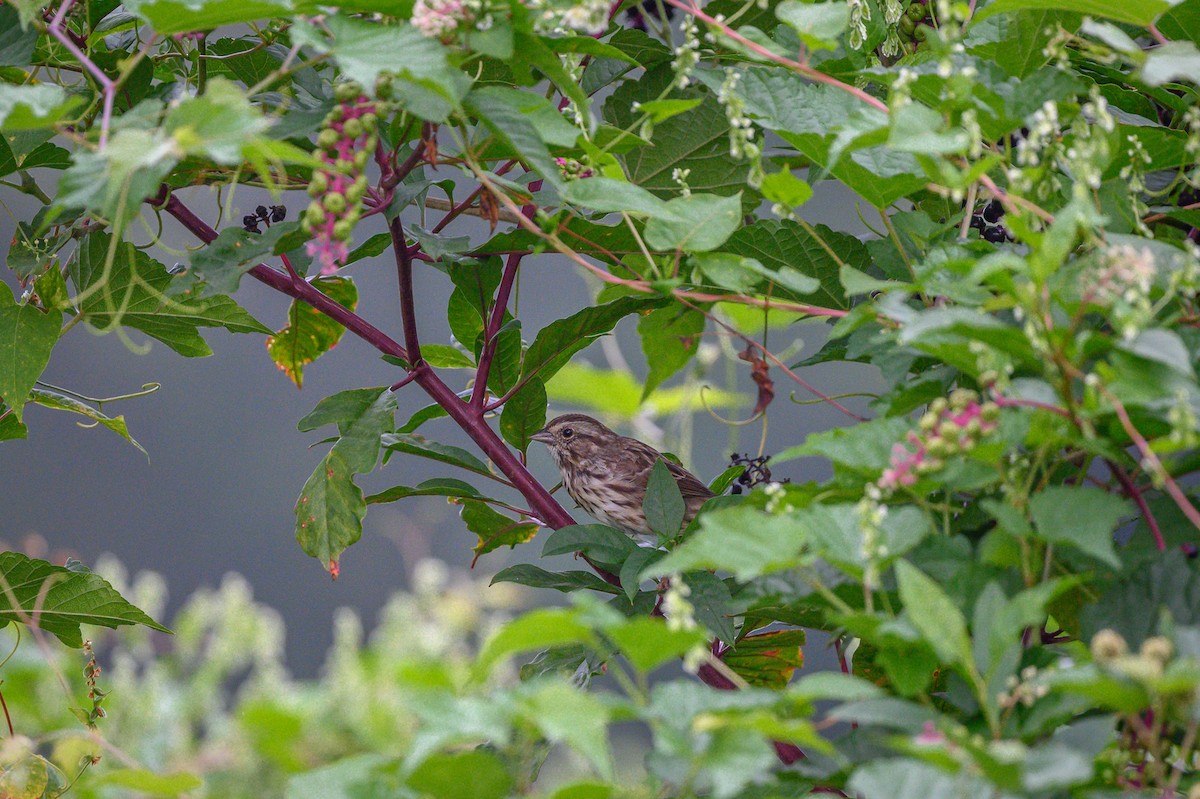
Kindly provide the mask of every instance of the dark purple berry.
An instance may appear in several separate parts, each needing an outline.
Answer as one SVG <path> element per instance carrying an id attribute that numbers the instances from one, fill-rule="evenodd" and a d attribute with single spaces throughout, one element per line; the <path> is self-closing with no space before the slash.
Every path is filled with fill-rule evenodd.
<path id="1" fill-rule="evenodd" d="M 998 201 L 992 200 L 983 208 L 982 215 L 987 222 L 992 223 L 998 222 L 1004 216 L 1004 210 L 1002 204 Z"/>
<path id="2" fill-rule="evenodd" d="M 276 205 L 271 207 L 270 212 L 270 222 L 275 223 L 282 222 L 286 217 L 287 210 L 285 206 L 281 205 Z"/>

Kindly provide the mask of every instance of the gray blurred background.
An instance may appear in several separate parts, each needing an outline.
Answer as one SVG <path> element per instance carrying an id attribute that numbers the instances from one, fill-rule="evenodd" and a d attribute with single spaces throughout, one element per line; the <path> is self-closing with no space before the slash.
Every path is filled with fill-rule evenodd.
<path id="1" fill-rule="evenodd" d="M 0 543 L 6 548 L 46 547 L 45 555 L 59 562 L 68 554 L 89 564 L 108 551 L 132 571 L 153 570 L 165 575 L 170 594 L 166 622 L 195 588 L 215 585 L 231 570 L 247 576 L 258 599 L 280 610 L 286 623 L 288 664 L 299 677 L 315 674 L 332 639 L 332 615 L 340 605 L 355 608 L 370 628 L 387 596 L 404 586 L 416 561 L 432 555 L 462 569 L 470 564 L 474 539 L 443 498 L 413 498 L 368 509 L 362 540 L 344 553 L 336 583 L 294 541 L 293 503 L 325 448 L 309 449 L 323 433 L 299 433 L 295 424 L 323 397 L 344 389 L 391 384 L 402 376 L 371 348 L 348 335 L 337 348 L 306 368 L 302 392 L 274 367 L 261 336 L 205 331 L 214 356 L 188 360 L 133 330 L 130 336 L 149 351 L 133 352 L 115 335 L 99 335 L 80 324 L 59 342 L 42 380 L 93 397 L 126 394 L 154 381 L 163 387 L 151 396 L 107 406 L 106 413 L 125 415 L 130 432 L 149 452 L 149 459 L 107 429 L 81 429 L 74 415 L 28 405 L 29 439 L 0 443 Z M 527 341 L 548 322 L 578 310 L 593 296 L 579 269 L 558 255 L 527 257 L 521 272 L 520 312 Z M 769 410 L 768 454 L 800 442 L 810 432 L 843 425 L 848 418 L 826 405 L 795 406 L 787 397 L 812 398 L 777 369 L 771 369 L 778 393 Z M 762 430 L 759 423 L 736 429 L 737 446 L 730 446 L 730 429 L 703 412 L 695 413 L 688 466 L 709 481 L 726 467 L 731 451 L 757 451 Z M 359 314 L 400 340 L 394 263 L 389 252 L 348 268 L 360 288 Z M 444 314 L 451 284 L 441 272 L 418 263 L 415 286 L 422 342 L 450 342 Z M 862 236 L 853 197 L 834 184 L 820 184 L 801 214 L 810 221 Z M 368 493 L 398 484 L 412 485 L 435 476 L 462 476 L 431 461 L 400 457 L 358 482 Z M 869 370 L 844 364 L 805 368 L 801 376 L 827 394 L 870 389 L 876 380 Z M 276 330 L 284 324 L 289 300 L 247 277 L 235 298 L 256 318 Z M 17 219 L 27 220 L 37 208 L 31 198 L 0 186 L 0 251 L 6 255 Z M 770 334 L 776 353 L 802 338 L 804 356 L 821 347 L 826 327 L 815 321 Z M 537 560 L 543 535 L 527 546 L 482 557 L 474 571 L 485 579 L 512 562 Z M 635 373 L 646 369 L 632 319 L 618 326 L 615 342 Z M 267 192 L 240 186 L 223 224 L 234 224 L 257 205 L 273 203 Z M 179 195 L 208 223 L 217 223 L 216 194 L 199 188 Z M 775 478 L 820 479 L 828 474 L 822 464 L 803 460 L 780 465 Z M 449 420 L 436 420 L 419 431 L 430 438 L 472 448 Z M 176 251 L 198 245 L 189 233 L 166 216 L 162 244 Z M 400 390 L 398 422 L 430 402 L 415 384 Z M 529 459 L 534 472 L 548 487 L 559 480 L 547 454 L 535 443 Z M 462 219 L 447 231 L 481 243 L 488 232 L 476 219 Z M 376 216 L 356 230 L 356 243 L 386 228 Z M 752 406 L 753 390 L 747 363 L 738 362 L 738 380 Z M 301 212 L 308 198 L 296 193 L 283 198 L 292 220 Z M 580 357 L 594 365 L 608 366 L 596 343 Z M 59 173 L 34 173 L 51 195 Z M 679 427 L 665 420 L 667 446 L 688 452 L 670 433 Z M 824 653 L 808 648 L 808 667 L 830 662 Z M 160 249 L 155 256 L 169 265 L 186 258 Z M 462 388 L 468 371 L 447 375 L 452 388 Z M 545 568 L 579 568 L 564 556 Z M 750 407 L 722 411 L 725 416 L 744 419 Z M 560 595 L 545 590 L 534 600 L 554 603 Z M 145 242 L 147 229 L 135 224 L 130 236 Z M 5 267 L 0 278 L 15 288 L 15 276 Z M 866 402 L 853 398 L 845 403 L 860 411 Z M 551 402 L 551 414 L 571 409 Z"/>

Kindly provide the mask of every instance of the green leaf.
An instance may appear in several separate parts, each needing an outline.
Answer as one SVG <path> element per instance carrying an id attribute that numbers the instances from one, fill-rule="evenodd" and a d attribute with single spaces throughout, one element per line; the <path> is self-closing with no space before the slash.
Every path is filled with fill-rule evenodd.
<path id="1" fill-rule="evenodd" d="M 411 112 L 429 121 L 442 122 L 460 106 L 470 87 L 470 78 L 450 64 L 447 49 L 436 39 L 424 36 L 411 25 L 386 25 L 339 15 L 325 18 L 324 24 L 334 36 L 331 44 L 313 28 L 296 22 L 291 29 L 293 39 L 301 41 L 320 53 L 332 53 L 345 76 L 370 90 L 382 72 L 394 74 L 393 91 L 397 99 Z"/>
<path id="2" fill-rule="evenodd" d="M 37 29 L 20 25 L 18 10 L 10 5 L 0 6 L 0 67 L 27 65 L 31 63 L 38 40 Z"/>
<path id="3" fill-rule="evenodd" d="M 693 194 L 668 201 L 659 213 L 650 217 L 645 228 L 644 235 L 647 245 L 654 250 L 685 250 L 690 252 L 712 250 L 723 244 L 741 223 L 741 193 L 725 197 L 703 194 Z"/>
<path id="4" fill-rule="evenodd" d="M 530 541 L 536 536 L 540 528 L 539 523 L 528 521 L 517 521 L 496 511 L 483 501 L 474 499 L 463 499 L 461 516 L 468 529 L 478 537 L 478 543 L 473 549 L 475 556 L 472 562 L 472 568 L 480 556 L 505 546 L 512 548 Z"/>
<path id="5" fill-rule="evenodd" d="M 652 216 L 664 213 L 666 203 L 651 193 L 632 183 L 600 176 L 568 182 L 564 197 L 570 203 L 603 212 L 629 212 Z"/>
<path id="6" fill-rule="evenodd" d="M 71 166 L 60 177 L 58 201 L 66 207 L 84 207 L 118 223 L 133 219 L 143 200 L 156 194 L 165 178 L 178 163 L 179 155 L 176 143 L 159 128 L 149 130 L 133 127 L 116 130 L 103 150 L 95 151 L 81 148 L 74 151 Z"/>
<path id="7" fill-rule="evenodd" d="M 685 366 L 697 351 L 706 322 L 704 315 L 698 311 L 677 306 L 669 306 L 655 310 L 639 319 L 638 332 L 648 366 L 648 373 L 642 394 L 643 401 L 650 396 L 658 386 Z"/>
<path id="8" fill-rule="evenodd" d="M 340 436 L 352 421 L 360 417 L 380 396 L 385 387 L 370 387 L 346 390 L 321 399 L 315 408 L 298 422 L 297 427 L 301 432 L 309 432 L 330 424 L 337 424 Z"/>
<path id="9" fill-rule="evenodd" d="M 7 406 L 0 400 L 0 441 L 23 439 L 27 438 L 28 434 L 28 428 L 23 422 L 18 421 L 14 413 L 10 412 Z"/>
<path id="10" fill-rule="evenodd" d="M 807 541 L 804 521 L 794 516 L 770 515 L 749 507 L 732 507 L 706 513 L 701 517 L 698 530 L 673 549 L 665 558 L 651 567 L 656 574 L 682 572 L 701 568 L 730 571 L 737 580 L 746 581 L 763 574 L 790 567 Z M 644 571 L 641 578 L 655 576 Z"/>
<path id="11" fill-rule="evenodd" d="M 863 799 L 956 799 L 967 796 L 983 796 L 993 792 L 994 788 L 983 779 L 966 773 L 952 775 L 933 765 L 911 759 L 896 759 L 876 758 L 856 769 L 847 784 L 847 790 Z"/>
<path id="12" fill-rule="evenodd" d="M 0 124 L 5 132 L 43 128 L 49 128 L 67 116 L 84 98 L 79 95 L 69 94 L 60 86 L 49 83 L 41 83 L 34 85 L 15 85 L 0 82 Z"/>
<path id="13" fill-rule="evenodd" d="M 739 641 L 734 649 L 726 653 L 723 659 L 728 666 L 751 685 L 778 691 L 786 687 L 795 671 L 804 664 L 803 647 L 806 641 L 805 630 L 791 630 L 779 630 L 747 636 Z"/>
<path id="14" fill-rule="evenodd" d="M 547 182 L 561 192 L 566 191 L 561 172 L 552 160 L 545 142 L 534 125 L 525 115 L 525 107 L 528 102 L 526 93 L 517 90 L 496 86 L 475 88 L 464 100 L 464 106 L 494 133 Z"/>
<path id="15" fill-rule="evenodd" d="M 608 332 L 625 316 L 652 308 L 664 302 L 661 298 L 631 297 L 622 297 L 606 304 L 587 307 L 568 317 L 557 320 L 540 330 L 524 356 L 521 372 L 523 377 L 535 374 L 545 383 L 579 351 L 590 344 L 597 337 Z"/>
<path id="16" fill-rule="evenodd" d="M 694 108 L 655 125 L 652 143 L 635 147 L 619 156 L 631 182 L 661 197 L 677 197 L 679 188 L 673 177 L 674 170 L 690 170 L 686 181 L 693 192 L 728 195 L 745 190 L 749 164 L 729 157 L 729 123 L 724 109 L 712 94 L 701 94 L 694 89 L 676 93 L 673 99 L 701 99 L 701 103 Z M 633 103 L 655 101 L 675 76 L 667 63 L 648 71 L 637 80 L 624 82 L 605 102 L 604 118 L 615 126 L 636 131 L 640 113 L 632 109 Z"/>
<path id="17" fill-rule="evenodd" d="M 185 357 L 207 356 L 213 353 L 198 331 L 198 327 L 221 327 L 235 333 L 270 333 L 269 329 L 256 320 L 229 297 L 191 298 L 169 297 L 172 278 L 165 267 L 128 242 L 115 241 L 107 233 L 92 233 L 85 238 L 69 267 L 69 274 L 80 295 L 80 307 L 89 323 L 101 331 L 109 331 L 119 325 L 135 329 L 161 341 Z"/>
<path id="18" fill-rule="evenodd" d="M 558 529 L 547 538 L 542 551 L 542 557 L 578 552 L 582 552 L 593 559 L 606 564 L 620 564 L 639 547 L 629 536 L 613 528 L 598 524 L 574 525 Z"/>
<path id="19" fill-rule="evenodd" d="M 435 478 L 420 483 L 417 487 L 395 486 L 377 494 L 367 496 L 365 501 L 369 504 L 376 504 L 395 501 L 412 496 L 443 496 L 451 498 L 483 498 L 479 491 L 466 482 L 452 478 Z"/>
<path id="20" fill-rule="evenodd" d="M 191 296 L 205 296 L 213 294 L 231 294 L 238 288 L 242 275 L 274 251 L 282 236 L 294 233 L 299 229 L 299 224 L 294 222 L 274 225 L 261 234 L 252 232 L 239 227 L 227 227 L 207 246 L 194 251 L 191 255 L 191 268 L 187 276 L 204 282 L 203 287 L 192 287 L 181 281 L 180 289 L 187 289 Z"/>
<path id="21" fill-rule="evenodd" d="M 220 76 L 209 79 L 203 95 L 186 98 L 171 107 L 163 123 L 164 129 L 174 140 L 183 153 L 206 156 L 218 163 L 232 166 L 242 164 L 247 144 L 270 127 L 270 123 L 256 106 L 252 105 L 243 90 L 230 81 Z"/>
<path id="22" fill-rule="evenodd" d="M 781 286 L 786 296 L 825 307 L 842 309 L 850 307 L 839 279 L 839 265 L 822 243 L 835 251 L 842 262 L 861 270 L 868 269 L 871 259 L 863 244 L 852 236 L 836 232 L 823 225 L 814 226 L 815 236 L 794 220 L 765 220 L 742 228 L 734 233 L 722 247 L 725 252 L 758 260 Z M 790 269 L 819 282 L 819 289 L 804 292 L 788 290 L 785 277 Z M 810 284 L 798 284 L 796 288 L 809 288 Z"/>
<path id="23" fill-rule="evenodd" d="M 317 559 L 336 578 L 340 570 L 338 560 L 342 552 L 360 538 L 366 506 L 361 489 L 353 481 L 353 471 L 338 452 L 331 450 L 320 463 L 304 486 L 295 506 L 297 524 L 296 539 L 305 553 Z"/>
<path id="24" fill-rule="evenodd" d="M 618 576 L 624 594 L 632 603 L 639 591 L 641 582 L 639 578 L 649 565 L 659 560 L 665 552 L 655 549 L 640 547 L 625 558 Z"/>
<path id="25" fill-rule="evenodd" d="M 430 344 L 421 344 L 421 356 L 428 364 L 436 368 L 473 369 L 476 365 L 472 359 L 464 352 L 450 345 Z"/>
<path id="26" fill-rule="evenodd" d="M 35 383 L 47 365 L 61 328 L 61 312 L 46 313 L 31 305 L 18 305 L 9 286 L 0 283 L 0 396 L 12 411 L 12 415 L 19 424 L 22 420 L 24 406 Z"/>
<path id="27" fill-rule="evenodd" d="M 121 768 L 107 771 L 95 780 L 96 784 L 112 786 L 154 796 L 173 797 L 197 790 L 205 784 L 200 778 L 190 773 L 160 774 L 146 769 L 132 768 Z"/>
<path id="28" fill-rule="evenodd" d="M 588 132 L 594 132 L 595 121 L 592 115 L 592 104 L 576 79 L 565 68 L 559 55 L 547 46 L 552 40 L 520 31 L 516 31 L 514 43 L 519 61 L 531 65 L 545 76 L 559 91 L 564 97 L 569 98 L 585 121 Z M 575 129 L 567 146 L 574 143 L 579 134 Z"/>
<path id="29" fill-rule="evenodd" d="M 655 463 L 650 472 L 642 507 L 651 530 L 664 536 L 671 537 L 677 535 L 682 526 L 686 508 L 679 486 L 664 461 L 660 460 Z"/>
<path id="30" fill-rule="evenodd" d="M 475 669 L 480 676 L 487 676 L 500 661 L 509 656 L 521 652 L 571 644 L 582 644 L 594 647 L 598 642 L 588 625 L 579 620 L 576 609 L 535 609 L 518 617 L 506 625 L 486 643 L 476 662 Z"/>
<path id="31" fill-rule="evenodd" d="M 1142 26 L 1147 26 L 1172 6 L 1167 0 L 1137 0 L 1133 2 L 1129 0 L 996 0 L 980 10 L 974 20 L 978 22 L 997 14 L 1028 9 L 1071 11 L 1098 17 L 1103 17 Z"/>
<path id="32" fill-rule="evenodd" d="M 445 463 L 490 477 L 492 473 L 488 466 L 471 453 L 461 448 L 429 441 L 420 435 L 398 434 L 386 434 L 381 437 L 382 445 L 390 451 L 411 454 Z"/>
<path id="33" fill-rule="evenodd" d="M 565 593 L 570 593 L 581 590 L 590 590 L 613 594 L 618 593 L 619 589 L 609 584 L 592 572 L 582 571 L 551 572 L 531 564 L 518 564 L 501 570 L 492 578 L 491 583 L 510 582 L 537 588 L 548 588 Z"/>
<path id="34" fill-rule="evenodd" d="M 793 208 L 802 205 L 812 198 L 814 192 L 808 182 L 795 176 L 789 169 L 769 174 L 764 177 L 760 188 L 766 200 Z"/>
<path id="35" fill-rule="evenodd" d="M 35 621 L 40 628 L 54 635 L 65 645 L 76 648 L 82 647 L 83 641 L 80 624 L 90 624 L 114 629 L 120 626 L 138 624 L 163 632 L 171 632 L 123 598 L 106 580 L 84 568 L 76 561 L 69 567 L 58 566 L 14 552 L 0 552 L 0 617 L 0 621 L 28 623 Z"/>
<path id="36" fill-rule="evenodd" d="M 771 459 L 774 464 L 806 456 L 819 456 L 869 477 L 876 476 L 889 464 L 892 448 L 912 427 L 912 423 L 905 417 L 884 417 L 847 427 L 811 434 L 804 443 L 784 450 Z"/>
<path id="37" fill-rule="evenodd" d="M 735 642 L 735 630 L 733 624 L 735 610 L 730 590 L 724 581 L 707 570 L 686 572 L 682 578 L 690 590 L 689 600 L 694 607 L 696 620 L 727 645 L 733 646 Z"/>
<path id="38" fill-rule="evenodd" d="M 929 155 L 957 154 L 965 152 L 969 145 L 969 138 L 964 130 L 957 128 L 945 131 L 945 121 L 939 112 L 913 101 L 893 111 L 891 128 L 888 138 L 888 145 L 894 150 Z"/>
<path id="39" fill-rule="evenodd" d="M 634 668 L 641 672 L 649 672 L 669 661 L 679 658 L 693 648 L 705 644 L 707 633 L 699 627 L 688 629 L 670 629 L 662 619 L 635 617 L 628 619 L 622 619 L 620 624 L 604 628 L 605 634 L 618 648 Z"/>
<path id="40" fill-rule="evenodd" d="M 150 23 L 158 34 L 165 35 L 194 31 L 210 30 L 223 26 L 288 16 L 293 12 L 292 4 L 283 0 L 276 2 L 269 0 L 132 0 L 124 5 L 130 11 Z"/>
<path id="41" fill-rule="evenodd" d="M 475 750 L 467 752 L 436 754 L 428 758 L 409 775 L 407 784 L 422 795 L 437 797 L 441 799 L 503 799 L 509 795 L 513 780 L 503 763 L 493 754 L 483 750 Z"/>
<path id="42" fill-rule="evenodd" d="M 793 0 L 784 0 L 776 9 L 776 14 L 780 20 L 793 28 L 808 47 L 814 49 L 832 49 L 836 47 L 839 38 L 849 23 L 849 6 L 839 2 L 804 3 Z"/>
<path id="43" fill-rule="evenodd" d="M 904 605 L 907 618 L 945 663 L 961 665 L 968 668 L 972 668 L 972 651 L 965 618 L 958 607 L 935 581 L 905 560 L 899 560 L 895 565 L 900 597 Z"/>
<path id="44" fill-rule="evenodd" d="M 703 101 L 697 97 L 692 99 L 672 99 L 652 100 L 640 103 L 636 110 L 640 113 L 649 115 L 651 120 L 655 125 L 673 117 L 691 110 L 700 105 Z"/>
<path id="45" fill-rule="evenodd" d="M 1185 82 L 1200 83 L 1200 51 L 1195 43 L 1188 41 L 1177 41 L 1158 46 L 1148 51 L 1141 70 L 1141 79 L 1150 86 L 1159 86 L 1165 83 L 1178 81 Z"/>
<path id="46" fill-rule="evenodd" d="M 365 474 L 373 470 L 378 460 L 382 435 L 395 427 L 396 395 L 389 389 L 376 390 L 376 398 L 360 412 L 338 420 L 338 427 L 341 434 L 332 451 L 340 456 L 355 474 Z"/>
<path id="47" fill-rule="evenodd" d="M 504 404 L 499 423 L 500 431 L 505 440 L 522 452 L 526 451 L 533 435 L 544 427 L 546 423 L 548 401 L 545 386 L 540 378 L 532 377 L 511 397 Z"/>
<path id="48" fill-rule="evenodd" d="M 587 692 L 564 682 L 554 681 L 539 686 L 536 692 L 526 698 L 523 705 L 530 720 L 551 743 L 566 743 L 586 758 L 600 776 L 613 780 L 613 764 L 608 742 L 608 724 L 612 711 L 604 702 Z"/>
<path id="49" fill-rule="evenodd" d="M 319 796 L 323 799 L 360 799 L 372 790 L 375 775 L 387 771 L 393 762 L 378 753 L 368 753 L 345 757 L 332 763 L 291 776 L 288 780 L 284 799 L 308 799 Z"/>
<path id="50" fill-rule="evenodd" d="M 547 385 L 548 396 L 553 401 L 593 409 L 606 414 L 627 418 L 635 416 L 643 406 L 641 397 L 644 385 L 627 371 L 595 368 L 581 362 L 566 364 Z M 685 410 L 701 410 L 706 406 L 712 409 L 745 407 L 749 403 L 746 397 L 734 392 L 718 389 L 706 391 L 702 401 L 698 393 L 684 386 L 665 389 L 661 388 L 645 401 L 645 407 L 655 416 L 670 415 Z"/>
<path id="51" fill-rule="evenodd" d="M 266 340 L 268 353 L 279 369 L 287 375 L 299 389 L 303 385 L 303 368 L 337 345 L 346 330 L 342 325 L 305 303 L 295 300 L 289 308 L 287 325 Z M 353 311 L 358 302 L 358 289 L 350 278 L 333 276 L 314 280 L 312 284 L 337 303 Z"/>
<path id="52" fill-rule="evenodd" d="M 80 414 L 111 430 L 119 435 L 148 457 L 146 450 L 129 434 L 124 416 L 109 417 L 98 410 L 75 398 L 52 390 L 37 388 L 32 388 L 31 393 L 31 399 L 40 405 L 54 409 Z"/>
<path id="53" fill-rule="evenodd" d="M 1119 521 L 1132 513 L 1132 507 L 1123 499 L 1090 486 L 1052 486 L 1030 498 L 1029 507 L 1039 537 L 1054 543 L 1070 545 L 1118 570 L 1122 564 L 1113 547 L 1113 533 Z"/>

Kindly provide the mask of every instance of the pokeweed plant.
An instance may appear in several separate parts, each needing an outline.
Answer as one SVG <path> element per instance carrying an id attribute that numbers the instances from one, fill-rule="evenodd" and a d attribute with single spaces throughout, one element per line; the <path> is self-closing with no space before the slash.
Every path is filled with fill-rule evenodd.
<path id="1" fill-rule="evenodd" d="M 1193 0 L 995 0 L 978 2 L 663 0 L 651 3 L 473 0 L 301 2 L 10 0 L 0 7 L 0 178 L 43 206 L 20 224 L 7 258 L 23 291 L 0 290 L 0 438 L 24 436 L 28 401 L 87 415 L 128 438 L 126 425 L 76 393 L 37 382 L 60 336 L 81 322 L 103 331 L 140 331 L 188 357 L 208 354 L 200 326 L 268 336 L 270 357 L 294 381 L 348 332 L 378 350 L 391 385 L 350 389 L 319 401 L 300 430 L 338 429 L 296 503 L 297 541 L 335 577 L 370 505 L 424 494 L 451 497 L 478 540 L 474 557 L 544 535 L 543 556 L 581 552 L 594 571 L 509 567 L 493 578 L 571 593 L 570 607 L 522 614 L 484 646 L 469 677 L 429 676 L 440 690 L 488 683 L 507 656 L 540 649 L 522 685 L 431 703 L 411 750 L 331 766 L 340 785 L 375 780 L 398 795 L 631 795 L 1080 796 L 1197 794 L 1200 652 L 1195 504 L 1200 187 L 1200 4 Z M 823 457 L 834 469 L 823 483 L 778 483 L 712 500 L 687 532 L 648 549 L 601 525 L 580 525 L 526 469 L 524 455 L 553 395 L 599 402 L 594 386 L 630 375 L 588 371 L 573 356 L 634 316 L 650 371 L 633 407 L 706 353 L 697 343 L 706 331 L 734 341 L 756 387 L 755 416 L 769 415 L 779 374 L 845 413 L 846 426 L 775 446 L 774 462 Z M 535 332 L 524 329 L 514 300 L 523 265 L 553 252 L 604 285 L 593 303 Z M 239 185 L 311 195 L 299 221 L 267 206 L 218 231 L 188 207 L 196 193 Z M 357 312 L 356 263 L 391 250 L 398 278 L 400 339 Z M 887 385 L 867 406 L 851 408 L 809 386 L 800 373 L 818 363 L 871 364 Z M 653 732 L 645 777 L 633 785 L 615 778 L 606 737 L 578 735 L 634 718 Z M 516 741 L 564 743 L 583 753 L 592 781 L 551 789 L 537 783 L 535 758 L 505 748 Z M 798 363 L 771 350 L 745 310 L 774 320 L 827 319 L 824 348 Z M 871 237 L 857 238 L 803 218 L 815 181 L 835 182 L 854 194 Z M 425 458 L 460 474 L 364 496 L 354 477 L 377 469 L 381 456 Z M 445 313 L 453 341 L 430 342 L 417 327 L 414 269 L 438 269 L 453 288 Z M 134 223 L 167 215 L 204 243 L 179 270 L 158 262 Z M 273 332 L 231 299 L 246 274 L 291 299 L 286 322 Z M 845 675 L 811 675 L 789 686 L 807 629 L 832 635 Z M 645 675 L 677 657 L 705 683 L 650 688 Z M 432 403 L 397 427 L 395 394 L 423 391 Z M 462 429 L 479 452 L 441 444 L 424 435 L 438 424 Z M 764 468 L 761 451 L 719 478 L 717 488 Z M 678 504 L 667 480 L 646 497 L 660 516 Z M 455 235 L 467 215 L 489 221 L 488 238 Z M 590 676 L 605 670 L 620 692 L 586 693 Z M 10 599 L 17 621 L 37 621 L 42 608 Z"/>

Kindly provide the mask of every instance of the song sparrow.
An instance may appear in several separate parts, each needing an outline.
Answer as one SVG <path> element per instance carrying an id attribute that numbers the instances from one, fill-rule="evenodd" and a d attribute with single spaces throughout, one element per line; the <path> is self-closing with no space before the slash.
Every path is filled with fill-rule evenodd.
<path id="1" fill-rule="evenodd" d="M 654 448 L 638 440 L 620 435 L 593 418 L 580 414 L 565 414 L 554 419 L 530 438 L 548 445 L 551 454 L 562 475 L 564 486 L 578 505 L 599 521 L 633 535 L 653 535 L 642 508 L 651 469 L 657 461 L 663 461 L 676 481 L 685 503 L 683 526 L 689 524 L 706 500 L 714 495 L 705 484 L 687 470 L 668 460 Z"/>

